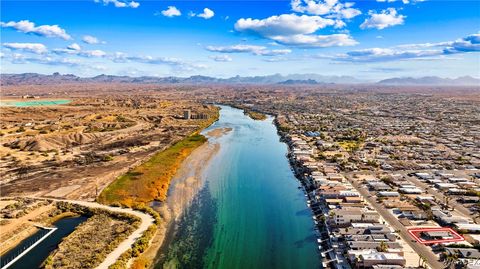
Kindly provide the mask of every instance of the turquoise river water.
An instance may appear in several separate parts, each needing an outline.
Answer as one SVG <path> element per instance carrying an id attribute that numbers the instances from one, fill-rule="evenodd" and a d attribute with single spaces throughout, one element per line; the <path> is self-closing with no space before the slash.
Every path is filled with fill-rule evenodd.
<path id="1" fill-rule="evenodd" d="M 310 268 L 321 268 L 319 254 L 317 250 L 312 216 L 303 193 L 299 188 L 300 184 L 295 178 L 290 168 L 287 157 L 287 146 L 280 142 L 271 117 L 263 121 L 256 121 L 244 115 L 242 111 L 230 107 L 222 106 L 219 120 L 204 132 L 217 128 L 232 128 L 232 130 L 219 138 L 208 138 L 220 144 L 220 150 L 210 162 L 204 172 L 205 183 L 181 219 L 176 233 L 168 247 L 167 259 L 162 264 L 158 264 L 156 268 L 219 268 L 226 269 L 247 268 L 251 269 L 262 268 Z"/>

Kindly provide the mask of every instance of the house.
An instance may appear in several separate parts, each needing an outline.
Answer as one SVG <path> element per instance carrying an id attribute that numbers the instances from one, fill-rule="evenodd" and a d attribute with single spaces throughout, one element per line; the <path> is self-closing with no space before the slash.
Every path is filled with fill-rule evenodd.
<path id="1" fill-rule="evenodd" d="M 454 235 L 451 232 L 447 231 L 422 231 L 420 234 L 421 238 L 427 240 L 439 240 L 454 239 Z"/>
<path id="2" fill-rule="evenodd" d="M 399 192 L 405 194 L 420 194 L 424 192 L 420 189 L 415 187 L 411 188 L 409 187 L 407 188 L 403 187 L 398 189 Z"/>
<path id="3" fill-rule="evenodd" d="M 398 249 L 402 247 L 400 243 L 396 242 L 376 241 L 347 241 L 346 244 L 349 249 L 354 250 L 372 249 L 376 249 L 378 248 L 383 244 L 381 243 L 386 244 L 389 249 L 395 248 Z"/>
<path id="4" fill-rule="evenodd" d="M 391 187 L 385 183 L 380 181 L 376 181 L 372 182 L 368 182 L 367 184 L 370 190 L 381 191 L 387 191 L 391 190 Z"/>
<path id="5" fill-rule="evenodd" d="M 477 260 L 480 259 L 480 251 L 474 248 L 452 248 L 448 247 L 444 250 L 448 253 L 456 254 L 459 258 L 469 259 L 473 259 Z"/>
<path id="6" fill-rule="evenodd" d="M 452 188 L 447 191 L 448 194 L 459 195 L 466 194 L 467 192 L 468 191 L 463 189 L 457 188 Z"/>
<path id="7" fill-rule="evenodd" d="M 381 191 L 377 193 L 377 196 L 380 197 L 398 197 L 401 195 L 398 192 L 394 191 Z"/>
<path id="8" fill-rule="evenodd" d="M 463 196 L 458 200 L 462 203 L 476 203 L 480 201 L 480 197 L 476 196 Z"/>
<path id="9" fill-rule="evenodd" d="M 414 175 L 420 179 L 426 180 L 434 177 L 428 173 L 417 172 L 419 173 L 414 173 Z"/>
<path id="10" fill-rule="evenodd" d="M 480 232 L 480 224 L 466 223 L 455 223 L 454 226 L 459 230 L 467 232 L 471 232 L 476 233 Z"/>
<path id="11" fill-rule="evenodd" d="M 368 254 L 359 256 L 359 258 L 357 264 L 359 266 L 365 268 L 371 267 L 375 265 L 381 264 L 388 265 L 395 265 L 404 266 L 406 262 L 405 258 L 397 254 L 391 253 L 379 253 L 377 254 Z"/>
<path id="12" fill-rule="evenodd" d="M 442 223 L 446 225 L 450 225 L 458 223 L 471 223 L 472 221 L 471 219 L 461 216 L 457 215 L 453 215 L 449 213 L 446 213 L 440 210 L 432 210 L 432 212 L 435 218 L 436 218 Z"/>
<path id="13" fill-rule="evenodd" d="M 333 218 L 335 225 L 339 226 L 343 226 L 349 224 L 353 222 L 378 222 L 380 216 L 376 212 L 371 210 L 367 210 L 363 208 L 351 208 L 348 207 L 332 210 L 333 214 Z"/>
<path id="14" fill-rule="evenodd" d="M 395 266 L 401 266 L 396 268 L 402 268 L 405 264 L 405 260 L 400 254 L 396 253 L 384 252 L 380 252 L 375 249 L 366 249 L 362 250 L 349 250 L 347 254 L 348 254 L 348 258 L 352 264 L 356 264 L 356 266 L 362 268 L 363 265 L 366 268 L 371 268 L 376 265 Z M 376 267 L 379 268 L 392 268 L 390 267 Z"/>
<path id="15" fill-rule="evenodd" d="M 458 188 L 458 186 L 454 184 L 450 183 L 436 183 L 435 186 L 438 189 L 442 190 L 446 190 L 454 188 Z"/>

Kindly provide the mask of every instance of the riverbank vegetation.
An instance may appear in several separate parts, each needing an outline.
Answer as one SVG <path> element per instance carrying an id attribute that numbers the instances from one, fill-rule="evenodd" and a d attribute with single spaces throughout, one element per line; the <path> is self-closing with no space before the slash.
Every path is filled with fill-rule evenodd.
<path id="1" fill-rule="evenodd" d="M 71 234 L 64 239 L 55 252 L 48 257 L 45 268 L 47 269 L 56 268 L 94 268 L 100 264 L 111 251 L 112 251 L 138 227 L 139 223 L 130 219 L 119 219 L 103 214 L 95 215 L 83 223 Z"/>
<path id="2" fill-rule="evenodd" d="M 118 178 L 106 188 L 102 192 L 98 197 L 98 201 L 105 204 L 119 204 L 131 207 L 138 203 L 146 203 L 154 200 L 163 201 L 166 199 L 167 193 L 171 178 L 174 176 L 184 159 L 195 149 L 207 141 L 205 136 L 198 134 L 194 134 L 178 142 L 169 148 L 156 154 L 146 162 L 140 165 Z"/>
<path id="3" fill-rule="evenodd" d="M 267 116 L 265 114 L 258 112 L 250 110 L 244 110 L 244 113 L 254 120 L 263 120 L 267 119 Z"/>
<path id="4" fill-rule="evenodd" d="M 117 260 L 115 263 L 109 266 L 109 269 L 127 269 L 128 262 L 132 259 L 137 258 L 133 262 L 130 268 L 135 269 L 146 268 L 150 265 L 150 261 L 143 259 L 138 258 L 149 246 L 150 242 L 154 236 L 157 229 L 157 225 L 152 224 L 143 234 L 132 246 L 129 250 L 125 251 Z"/>
<path id="5" fill-rule="evenodd" d="M 57 209 L 51 213 L 52 217 L 63 215 L 68 212 L 89 217 L 86 221 L 78 226 L 71 234 L 64 238 L 58 247 L 46 260 L 44 264 L 46 269 L 61 268 L 94 268 L 100 264 L 105 258 L 110 253 L 136 229 L 139 227 L 141 221 L 138 217 L 124 213 L 114 212 L 102 209 L 85 207 L 80 205 L 63 202 L 57 202 Z"/>

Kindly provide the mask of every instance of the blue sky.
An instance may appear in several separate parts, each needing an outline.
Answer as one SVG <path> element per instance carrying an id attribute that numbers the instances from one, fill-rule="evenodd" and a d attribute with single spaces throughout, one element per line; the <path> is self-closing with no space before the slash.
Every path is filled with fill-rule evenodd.
<path id="1" fill-rule="evenodd" d="M 1 73 L 37 72 L 46 74 L 55 72 L 72 73 L 81 76 L 93 76 L 98 74 L 172 76 L 206 75 L 220 77 L 274 74 L 313 73 L 327 75 L 348 75 L 370 80 L 399 76 L 430 76 L 455 77 L 467 75 L 480 77 L 480 1 L 410 0 L 357 0 L 213 1 L 88 0 L 81 1 L 1 1 Z"/>

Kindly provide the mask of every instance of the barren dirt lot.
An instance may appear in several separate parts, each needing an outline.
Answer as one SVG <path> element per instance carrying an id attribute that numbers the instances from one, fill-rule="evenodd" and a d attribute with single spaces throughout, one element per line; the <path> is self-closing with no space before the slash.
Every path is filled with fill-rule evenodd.
<path id="1" fill-rule="evenodd" d="M 2 196 L 21 195 L 38 195 L 72 199 L 91 200 L 114 179 L 147 159 L 154 153 L 167 147 L 204 127 L 217 115 L 217 109 L 213 106 L 206 106 L 186 100 L 172 100 L 169 92 L 151 94 L 144 96 L 132 96 L 125 94 L 113 94 L 99 96 L 75 97 L 69 98 L 64 96 L 60 98 L 73 100 L 66 105 L 25 107 L 2 107 L 0 111 L 0 184 L 2 184 Z M 185 110 L 190 110 L 191 119 L 184 119 Z"/>

